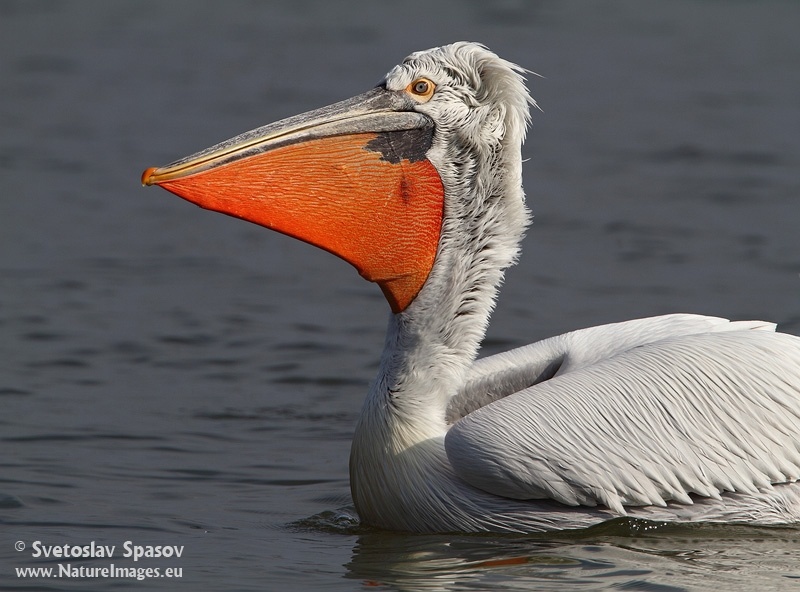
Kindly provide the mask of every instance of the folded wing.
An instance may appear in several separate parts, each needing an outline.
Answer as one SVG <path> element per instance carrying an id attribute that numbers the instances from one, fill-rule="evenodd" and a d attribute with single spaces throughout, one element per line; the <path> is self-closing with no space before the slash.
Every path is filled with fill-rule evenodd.
<path id="1" fill-rule="evenodd" d="M 478 392 L 490 392 L 492 382 L 501 385 L 485 401 L 493 401 L 455 420 L 445 439 L 448 457 L 456 473 L 469 484 L 494 494 L 515 499 L 553 499 L 569 505 L 604 505 L 622 515 L 628 505 L 664 505 L 670 501 L 692 504 L 691 495 L 718 498 L 724 492 L 753 492 L 800 479 L 800 345 L 799 338 L 769 331 L 774 327 L 764 323 L 729 323 L 721 319 L 680 315 L 592 328 L 529 346 L 525 365 L 525 347 L 478 363 L 461 399 L 479 404 Z M 509 394 L 511 388 L 527 383 L 534 385 Z"/>

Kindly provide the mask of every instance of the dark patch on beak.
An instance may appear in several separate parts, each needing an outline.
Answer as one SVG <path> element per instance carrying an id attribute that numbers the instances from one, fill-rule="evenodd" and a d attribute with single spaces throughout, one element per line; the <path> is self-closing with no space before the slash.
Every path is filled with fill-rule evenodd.
<path id="1" fill-rule="evenodd" d="M 418 128 L 405 130 L 383 132 L 365 145 L 366 149 L 381 153 L 381 160 L 394 164 L 399 164 L 403 159 L 413 163 L 425 160 L 432 143 L 434 130 L 431 125 Z"/>

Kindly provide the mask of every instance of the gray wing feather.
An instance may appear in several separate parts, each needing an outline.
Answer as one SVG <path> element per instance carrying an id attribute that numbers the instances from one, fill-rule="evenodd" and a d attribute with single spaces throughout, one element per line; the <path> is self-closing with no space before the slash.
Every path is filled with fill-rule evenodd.
<path id="1" fill-rule="evenodd" d="M 445 439 L 448 457 L 456 473 L 469 484 L 494 494 L 517 499 L 551 498 L 569 505 L 604 505 L 624 515 L 626 505 L 665 505 L 669 501 L 692 504 L 691 494 L 718 499 L 723 492 L 755 493 L 800 478 L 800 339 L 786 334 L 738 329 L 772 328 L 765 324 L 738 325 L 729 323 L 704 333 L 674 336 L 618 351 L 599 361 L 582 361 L 563 373 L 473 411 L 453 424 Z M 551 353 L 567 360 L 570 350 L 551 347 Z M 481 380 L 489 383 L 492 372 L 486 372 Z"/>
<path id="2" fill-rule="evenodd" d="M 587 366 L 637 346 L 671 337 L 698 333 L 752 330 L 775 331 L 775 324 L 761 321 L 744 321 L 732 322 L 723 318 L 686 314 L 671 314 L 662 316 L 639 319 L 582 329 L 547 339 L 505 352 L 477 360 L 473 365 L 461 390 L 449 402 L 447 418 L 450 423 L 487 404 L 550 378 Z"/>

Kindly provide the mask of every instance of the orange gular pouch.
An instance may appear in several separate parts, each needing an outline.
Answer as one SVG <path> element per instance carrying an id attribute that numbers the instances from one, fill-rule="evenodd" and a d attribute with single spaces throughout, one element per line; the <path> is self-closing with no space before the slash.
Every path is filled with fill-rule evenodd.
<path id="1" fill-rule="evenodd" d="M 363 277 L 379 284 L 394 313 L 403 311 L 417 295 L 431 270 L 439 241 L 443 211 L 443 187 L 438 172 L 425 156 L 432 139 L 432 127 L 408 130 L 324 137 L 290 144 L 238 159 L 194 174 L 158 182 L 160 186 L 202 207 L 244 219 L 302 240 L 331 252 L 354 265 Z"/>

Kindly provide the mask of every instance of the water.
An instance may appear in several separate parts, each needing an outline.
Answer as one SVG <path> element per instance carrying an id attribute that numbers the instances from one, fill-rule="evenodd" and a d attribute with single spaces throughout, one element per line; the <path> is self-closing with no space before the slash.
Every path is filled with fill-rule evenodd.
<path id="1" fill-rule="evenodd" d="M 536 217 L 520 263 L 509 275 L 486 344 L 492 352 L 567 330 L 632 317 L 680 311 L 775 320 L 788 332 L 800 333 L 800 76 L 799 5 L 791 2 L 549 2 L 334 3 L 293 1 L 284 3 L 0 2 L 0 405 L 0 590 L 120 589 L 311 590 L 627 589 L 800 589 L 800 530 L 662 526 L 624 521 L 581 532 L 527 537 L 401 535 L 360 528 L 351 513 L 346 462 L 353 425 L 382 344 L 387 308 L 378 290 L 330 255 L 250 225 L 199 210 L 159 190 L 139 188 L 140 172 L 261 124 L 361 92 L 410 51 L 461 39 L 481 40 L 500 54 L 543 75 L 529 82 L 542 107 L 525 150 L 525 185 Z M 47 545 L 116 545 L 114 563 L 124 567 L 182 567 L 179 579 L 16 578 L 16 567 L 56 567 L 65 560 L 32 557 L 35 540 Z M 124 543 L 184 546 L 181 558 L 139 560 L 122 557 Z M 107 567 L 102 558 L 72 560 L 74 566 Z"/>

